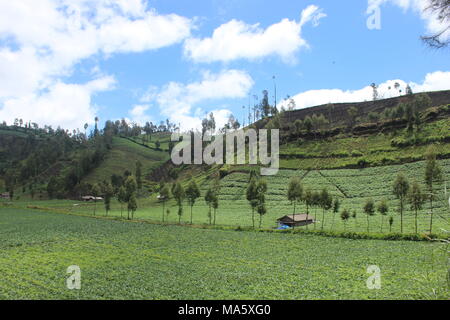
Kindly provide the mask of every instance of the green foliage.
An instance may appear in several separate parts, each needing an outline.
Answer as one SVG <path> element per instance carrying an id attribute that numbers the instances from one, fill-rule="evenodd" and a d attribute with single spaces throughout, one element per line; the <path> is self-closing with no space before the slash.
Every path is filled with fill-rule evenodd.
<path id="1" fill-rule="evenodd" d="M 428 299 L 427 292 L 436 292 L 434 299 L 449 299 L 445 284 L 446 265 L 434 263 L 430 256 L 444 260 L 440 244 L 404 241 L 385 241 L 365 239 L 366 234 L 344 234 L 354 240 L 340 238 L 337 232 L 335 238 L 319 236 L 328 232 L 305 233 L 298 229 L 294 234 L 274 231 L 270 233 L 248 232 L 233 232 L 237 227 L 214 230 L 113 221 L 106 218 L 96 219 L 43 212 L 36 210 L 22 210 L 3 208 L 0 217 L 1 227 L 12 232 L 0 233 L 0 271 L 2 275 L 2 299 L 24 300 L 95 299 L 120 300 L 144 300 L 149 298 L 163 300 L 215 299 L 219 300 L 252 299 L 317 299 L 321 300 L 336 299 Z M 371 260 L 383 267 L 383 290 L 367 290 L 365 283 L 368 276 L 366 270 Z M 82 272 L 82 290 L 76 291 L 66 290 L 67 267 L 72 264 L 80 265 Z M 280 253 L 280 248 L 294 248 L 298 254 Z M 302 283 L 301 290 L 285 290 L 294 283 Z M 397 235 L 385 235 L 379 238 L 402 239 Z M 211 271 L 225 265 L 219 273 Z M 261 268 L 267 264 L 270 256 L 270 268 Z M 423 274 L 428 274 L 430 279 L 423 279 Z M 335 290 L 322 290 L 330 286 Z M 366 253 L 371 252 L 369 261 Z M 297 269 L 291 266 L 304 266 Z"/>

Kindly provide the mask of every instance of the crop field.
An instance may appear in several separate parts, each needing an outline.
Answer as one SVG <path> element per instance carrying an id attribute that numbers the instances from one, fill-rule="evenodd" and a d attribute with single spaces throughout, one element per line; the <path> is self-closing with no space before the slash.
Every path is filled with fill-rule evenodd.
<path id="1" fill-rule="evenodd" d="M 445 280 L 446 268 L 443 246 L 439 244 L 396 241 L 334 239 L 310 235 L 272 234 L 249 232 L 206 230 L 174 226 L 159 226 L 142 223 L 125 222 L 91 218 L 22 209 L 0 208 L 0 273 L 0 299 L 436 299 L 449 299 Z M 71 291 L 66 288 L 67 268 L 73 264 L 81 268 L 81 290 Z M 381 290 L 369 290 L 366 283 L 370 275 L 366 272 L 369 265 L 377 265 L 381 271 Z"/>
<path id="2" fill-rule="evenodd" d="M 388 166 L 362 169 L 316 170 L 309 171 L 303 170 L 282 170 L 275 176 L 267 177 L 269 191 L 267 195 L 267 201 L 268 213 L 262 218 L 262 228 L 272 228 L 276 226 L 276 220 L 284 215 L 293 213 L 293 207 L 286 198 L 287 186 L 291 177 L 296 176 L 301 178 L 304 186 L 316 191 L 327 188 L 332 195 L 339 198 L 341 202 L 341 210 L 345 208 L 356 212 L 356 218 L 352 218 L 345 224 L 340 218 L 339 213 L 334 216 L 331 211 L 325 213 L 324 219 L 322 209 L 310 208 L 310 214 L 314 216 L 318 222 L 309 228 L 322 229 L 322 221 L 324 230 L 366 232 L 369 224 L 369 232 L 384 233 L 391 231 L 388 222 L 389 216 L 393 216 L 394 220 L 391 232 L 400 232 L 400 215 L 398 211 L 399 203 L 392 193 L 393 181 L 398 173 L 402 172 L 412 181 L 417 180 L 423 187 L 424 161 L 410 164 Z M 245 227 L 252 226 L 251 209 L 245 197 L 245 193 L 248 181 L 248 174 L 243 172 L 233 172 L 221 180 L 220 205 L 216 217 L 216 223 L 220 225 L 240 226 Z M 25 206 L 29 204 L 33 204 L 43 207 L 54 207 L 77 213 L 92 214 L 96 205 L 96 215 L 104 215 L 103 203 L 82 203 L 75 201 L 23 201 L 15 204 Z M 445 188 L 445 183 L 435 185 L 437 192 L 442 195 L 434 203 L 435 218 L 433 223 L 435 233 L 442 233 L 442 228 L 448 229 L 448 222 L 450 218 L 450 212 L 447 201 L 444 196 Z M 163 206 L 156 198 L 156 193 L 149 198 L 140 198 L 138 210 L 135 215 L 136 219 L 162 220 Z M 193 224 L 209 224 L 208 209 L 203 198 L 210 181 L 206 179 L 201 186 L 202 198 L 198 199 L 193 209 Z M 381 215 L 377 213 L 367 221 L 367 217 L 363 212 L 362 208 L 368 198 L 372 198 L 377 202 L 384 198 L 389 203 L 389 211 L 388 216 L 382 219 Z M 429 231 L 430 216 L 428 212 L 430 204 L 426 203 L 418 215 L 418 231 L 422 233 Z M 415 228 L 414 212 L 406 205 L 404 215 L 404 233 L 413 233 Z M 172 199 L 165 205 L 165 222 L 178 222 L 178 209 Z M 113 201 L 112 211 L 108 214 L 115 216 L 126 216 L 126 210 L 122 211 L 119 203 Z M 450 160 L 439 160 L 440 165 L 448 182 L 450 175 Z M 190 222 L 190 208 L 184 202 L 182 223 Z M 297 213 L 306 213 L 306 206 L 300 203 L 297 207 Z M 256 227 L 260 223 L 257 215 L 256 220 Z"/>

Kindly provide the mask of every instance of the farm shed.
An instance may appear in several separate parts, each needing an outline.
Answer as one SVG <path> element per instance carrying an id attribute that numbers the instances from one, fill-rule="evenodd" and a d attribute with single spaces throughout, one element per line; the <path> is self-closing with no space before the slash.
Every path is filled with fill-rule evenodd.
<path id="1" fill-rule="evenodd" d="M 104 199 L 101 197 L 88 196 L 84 196 L 83 195 L 82 200 L 87 202 L 94 201 L 101 201 Z"/>
<path id="2" fill-rule="evenodd" d="M 312 215 L 301 214 L 297 214 L 293 215 L 294 214 L 290 215 L 287 215 L 277 220 L 277 222 L 280 227 L 285 226 L 293 227 L 297 227 L 309 225 L 315 223 L 315 222 Z"/>
<path id="3" fill-rule="evenodd" d="M 1 194 L 0 195 L 1 200 L 2 199 L 6 199 L 9 200 L 10 198 L 10 197 L 9 193 L 3 193 Z"/>

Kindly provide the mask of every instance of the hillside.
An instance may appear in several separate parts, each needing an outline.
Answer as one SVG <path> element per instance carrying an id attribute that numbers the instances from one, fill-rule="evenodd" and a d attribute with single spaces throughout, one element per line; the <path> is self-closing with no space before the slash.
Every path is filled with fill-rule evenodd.
<path id="1" fill-rule="evenodd" d="M 321 170 L 358 169 L 408 164 L 424 160 L 425 151 L 431 144 L 435 145 L 438 159 L 450 159 L 450 91 L 441 91 L 368 102 L 335 104 L 285 112 L 278 115 L 282 138 L 280 147 L 281 169 L 292 170 Z M 34 130 L 22 127 L 2 127 L 0 131 L 0 192 L 7 190 L 5 180 L 11 172 L 17 177 L 16 195 L 29 196 L 31 189 L 42 198 L 46 198 L 47 186 L 52 177 L 62 178 L 60 185 L 72 180 L 74 185 L 101 183 L 110 180 L 113 174 L 122 176 L 126 172 L 135 173 L 137 161 L 141 162 L 145 188 L 152 192 L 158 190 L 153 187 L 161 181 L 171 182 L 178 179 L 185 183 L 192 177 L 200 183 L 208 183 L 220 168 L 223 177 L 232 172 L 248 172 L 248 166 L 188 166 L 174 167 L 170 160 L 170 132 L 134 135 L 121 133 L 120 128 L 114 128 L 86 142 L 83 137 L 68 135 L 65 131 Z M 409 127 L 405 109 L 401 115 L 396 114 L 399 105 L 403 107 L 409 103 L 413 105 L 418 120 Z M 307 118 L 322 115 L 327 121 L 312 128 L 298 127 L 298 122 L 305 123 Z M 270 128 L 277 119 L 274 117 L 258 121 L 254 126 Z M 34 172 L 29 172 L 36 158 L 40 158 L 42 163 Z M 358 112 L 350 124 L 349 111 L 354 106 Z M 68 197 L 77 197 L 77 193 L 68 193 Z M 86 167 L 82 174 L 78 173 L 80 167 Z M 28 175 L 33 179 L 19 179 Z M 375 112 L 378 117 L 370 118 Z"/>

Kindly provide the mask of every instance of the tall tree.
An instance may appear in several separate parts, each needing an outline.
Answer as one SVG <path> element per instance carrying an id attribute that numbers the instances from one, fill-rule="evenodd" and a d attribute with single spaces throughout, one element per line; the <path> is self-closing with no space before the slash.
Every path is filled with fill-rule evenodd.
<path id="1" fill-rule="evenodd" d="M 209 223 L 211 226 L 212 222 L 212 209 L 215 199 L 215 195 L 213 189 L 210 187 L 207 191 L 205 195 L 205 201 L 208 206 L 209 209 L 208 212 Z"/>
<path id="2" fill-rule="evenodd" d="M 320 192 L 318 192 L 314 191 L 312 194 L 312 205 L 314 209 L 314 220 L 317 221 L 317 209 L 320 207 L 321 203 L 321 197 Z M 314 229 L 316 229 L 316 224 L 314 224 Z"/>
<path id="3" fill-rule="evenodd" d="M 260 217 L 259 222 L 259 228 L 261 228 L 263 215 L 264 216 L 267 212 L 266 205 L 266 200 L 265 196 L 268 190 L 268 186 L 266 181 L 264 179 L 260 179 L 257 184 L 257 200 L 258 202 L 257 211 Z"/>
<path id="4" fill-rule="evenodd" d="M 296 210 L 296 204 L 300 203 L 302 201 L 303 193 L 303 188 L 300 179 L 297 177 L 293 177 L 290 181 L 288 188 L 287 197 L 288 200 L 293 204 L 294 208 L 294 212 L 293 213 L 295 218 Z M 295 225 L 294 223 L 294 227 L 295 229 Z"/>
<path id="5" fill-rule="evenodd" d="M 106 215 L 106 217 L 111 209 L 111 200 L 114 194 L 114 190 L 110 183 L 104 183 L 103 186 L 103 190 L 102 190 L 104 197 L 104 202 Z"/>
<path id="6" fill-rule="evenodd" d="M 434 184 L 442 180 L 442 171 L 436 159 L 436 154 L 434 146 L 428 148 L 425 156 L 426 158 L 425 181 L 428 188 L 430 204 L 430 214 L 431 212 L 430 221 L 430 234 L 432 233 L 433 223 L 433 214 L 434 216 L 433 207 L 433 200 L 435 199 L 434 188 Z"/>
<path id="7" fill-rule="evenodd" d="M 134 213 L 136 212 L 138 205 L 137 207 L 137 203 L 136 192 L 133 192 L 130 197 L 129 201 L 128 202 L 128 212 L 131 212 L 131 219 L 134 219 Z M 128 218 L 129 220 L 129 217 Z"/>
<path id="8" fill-rule="evenodd" d="M 306 205 L 306 208 L 307 220 L 309 220 L 309 210 L 313 205 L 313 194 L 312 190 L 308 188 L 309 189 L 306 189 L 304 197 L 304 201 Z M 308 230 L 308 226 L 307 224 L 307 228 Z M 315 224 L 315 221 L 314 222 Z"/>
<path id="9" fill-rule="evenodd" d="M 383 233 L 384 218 L 387 214 L 389 212 L 389 208 L 386 200 L 384 199 L 382 199 L 378 205 L 377 207 L 377 211 L 380 213 L 381 217 L 381 232 Z"/>
<path id="10" fill-rule="evenodd" d="M 177 182 L 172 193 L 177 203 L 178 209 L 179 224 L 181 224 L 181 218 L 183 214 L 183 200 L 184 200 L 186 195 L 183 186 L 178 182 Z"/>
<path id="11" fill-rule="evenodd" d="M 123 216 L 123 206 L 127 201 L 127 197 L 126 190 L 124 186 L 122 186 L 119 188 L 117 200 L 121 205 L 121 219 Z"/>
<path id="12" fill-rule="evenodd" d="M 331 229 L 332 231 L 334 227 L 335 215 L 339 212 L 340 208 L 340 200 L 337 198 L 336 198 L 333 203 L 333 217 Z"/>
<path id="13" fill-rule="evenodd" d="M 425 194 L 423 194 L 420 185 L 416 182 L 415 181 L 412 185 L 411 190 L 410 190 L 408 199 L 411 206 L 411 209 L 414 210 L 415 214 L 415 232 L 417 235 L 418 231 L 418 211 L 422 209 L 424 204 L 426 200 Z"/>
<path id="14" fill-rule="evenodd" d="M 94 216 L 96 215 L 97 199 L 99 196 L 101 192 L 101 190 L 98 184 L 94 184 L 91 191 L 94 198 L 94 210 L 93 212 Z"/>
<path id="15" fill-rule="evenodd" d="M 408 181 L 406 177 L 401 173 L 399 173 L 394 183 L 393 188 L 393 193 L 399 201 L 400 205 L 401 225 L 401 233 L 403 233 L 403 218 L 404 204 L 409 191 L 410 186 Z"/>
<path id="16" fill-rule="evenodd" d="M 349 220 L 350 216 L 350 212 L 346 209 L 344 209 L 341 214 L 341 219 L 343 220 L 344 224 L 345 231 L 347 228 L 347 221 Z"/>
<path id="17" fill-rule="evenodd" d="M 193 179 L 189 184 L 186 190 L 186 196 L 191 209 L 191 216 L 190 223 L 193 224 L 193 205 L 194 207 L 196 201 L 200 196 L 200 191 L 195 181 Z"/>
<path id="18" fill-rule="evenodd" d="M 125 183 L 126 197 L 126 201 L 128 204 L 128 213 L 127 217 L 129 221 L 130 217 L 130 213 L 131 211 L 130 206 L 130 202 L 131 198 L 134 194 L 135 198 L 136 196 L 135 194 L 137 190 L 137 184 L 136 180 L 134 176 L 130 176 L 126 179 Z"/>
<path id="19" fill-rule="evenodd" d="M 163 203 L 162 220 L 164 224 L 165 221 L 165 206 L 170 197 L 170 190 L 168 186 L 167 185 L 163 185 L 160 191 L 160 201 L 164 202 Z"/>
<path id="20" fill-rule="evenodd" d="M 322 215 L 321 230 L 324 230 L 325 212 L 331 209 L 333 205 L 333 201 L 332 196 L 331 196 L 326 188 L 325 188 L 321 191 L 320 196 L 320 206 L 322 209 Z"/>
<path id="21" fill-rule="evenodd" d="M 246 198 L 250 205 L 252 209 L 252 218 L 253 228 L 255 228 L 255 211 L 257 207 L 258 203 L 257 198 L 257 182 L 255 177 L 252 177 L 249 182 L 246 192 Z"/>
<path id="22" fill-rule="evenodd" d="M 369 234 L 370 230 L 370 216 L 373 216 L 375 213 L 375 205 L 373 199 L 368 199 L 365 204 L 363 208 L 364 213 L 367 215 L 367 231 Z"/>

